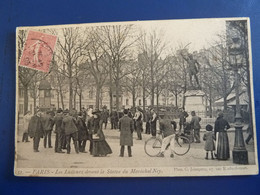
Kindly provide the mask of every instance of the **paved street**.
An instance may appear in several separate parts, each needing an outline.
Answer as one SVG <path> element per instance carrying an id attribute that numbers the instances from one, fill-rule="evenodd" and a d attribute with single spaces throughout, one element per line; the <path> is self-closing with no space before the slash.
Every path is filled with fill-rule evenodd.
<path id="1" fill-rule="evenodd" d="M 20 168 L 78 168 L 76 167 L 85 168 L 119 167 L 125 168 L 126 167 L 170 167 L 177 166 L 175 167 L 184 166 L 225 166 L 234 165 L 232 161 L 232 152 L 234 141 L 234 131 L 229 132 L 230 149 L 231 159 L 226 161 L 210 160 L 205 160 L 204 142 L 198 143 L 192 143 L 190 151 L 185 156 L 179 156 L 175 155 L 173 159 L 169 157 L 169 151 L 166 151 L 165 158 L 149 157 L 144 151 L 144 142 L 151 136 L 149 135 L 143 134 L 143 140 L 136 140 L 136 133 L 134 133 L 134 145 L 132 148 L 133 157 L 129 158 L 127 155 L 127 149 L 125 152 L 125 157 L 119 157 L 119 152 L 120 148 L 119 143 L 119 131 L 117 130 L 105 129 L 104 132 L 106 136 L 106 139 L 112 149 L 113 153 L 105 157 L 94 157 L 87 153 L 76 154 L 73 147 L 71 154 L 64 154 L 54 153 L 54 148 L 43 148 L 43 139 L 41 139 L 39 150 L 39 153 L 34 153 L 32 147 L 32 140 L 28 143 L 21 142 L 21 135 L 18 136 L 17 150 L 18 156 L 18 160 L 17 167 Z M 249 159 L 249 164 L 253 164 L 255 163 L 253 142 L 251 141 L 249 145 L 246 146 L 248 151 Z M 55 137 L 53 133 L 52 138 L 53 146 Z M 89 148 L 89 142 L 87 142 L 87 151 Z M 244 137 L 246 137 L 247 133 L 244 133 Z M 201 136 L 204 135 L 202 131 Z"/>

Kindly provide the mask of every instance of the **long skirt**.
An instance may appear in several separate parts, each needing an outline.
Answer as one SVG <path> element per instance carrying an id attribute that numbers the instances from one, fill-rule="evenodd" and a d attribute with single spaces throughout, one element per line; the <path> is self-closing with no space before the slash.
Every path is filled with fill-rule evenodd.
<path id="1" fill-rule="evenodd" d="M 217 153 L 217 159 L 222 160 L 226 160 L 230 158 L 229 141 L 228 137 L 227 132 L 218 132 Z"/>
<path id="2" fill-rule="evenodd" d="M 93 140 L 93 144 L 92 155 L 95 156 L 106 156 L 107 154 L 111 154 L 112 152 L 111 148 L 110 147 L 106 141 L 105 139 L 101 140 Z"/>

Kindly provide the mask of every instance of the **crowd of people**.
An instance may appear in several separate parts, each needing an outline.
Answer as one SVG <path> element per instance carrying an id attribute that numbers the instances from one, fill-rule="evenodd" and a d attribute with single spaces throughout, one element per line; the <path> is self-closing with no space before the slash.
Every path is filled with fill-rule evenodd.
<path id="1" fill-rule="evenodd" d="M 111 148 L 107 142 L 103 131 L 106 127 L 110 118 L 111 129 L 119 129 L 120 133 L 119 141 L 120 145 L 120 156 L 123 157 L 125 146 L 127 146 L 128 152 L 128 156 L 132 157 L 133 133 L 136 132 L 137 140 L 142 140 L 142 133 L 149 134 L 153 136 L 160 132 L 164 133 L 164 138 L 162 142 L 161 152 L 158 156 L 163 158 L 166 147 L 170 144 L 172 158 L 174 155 L 174 145 L 172 137 L 177 133 L 181 133 L 189 138 L 190 142 L 201 143 L 200 128 L 201 118 L 196 115 L 195 111 L 191 111 L 191 120 L 187 121 L 189 114 L 181 107 L 179 111 L 179 128 L 177 131 L 177 123 L 163 114 L 158 115 L 153 108 L 149 109 L 144 112 L 139 106 L 135 110 L 131 109 L 123 109 L 122 113 L 115 110 L 110 112 L 105 106 L 101 111 L 97 109 L 95 110 L 91 109 L 85 110 L 84 108 L 78 113 L 74 108 L 72 111 L 59 109 L 56 112 L 52 111 L 42 112 L 38 109 L 33 117 L 30 112 L 25 113 L 23 125 L 24 133 L 22 139 L 23 142 L 29 142 L 28 136 L 33 139 L 33 152 L 39 152 L 39 147 L 40 139 L 43 138 L 43 144 L 44 148 L 52 148 L 51 136 L 53 131 L 56 134 L 55 139 L 54 152 L 71 154 L 71 139 L 76 153 L 86 153 L 86 145 L 89 141 L 89 151 L 92 156 L 105 156 L 112 153 Z M 225 120 L 221 111 L 215 122 L 214 128 L 211 124 L 206 125 L 206 133 L 202 136 L 205 143 L 206 159 L 208 159 L 208 153 L 211 152 L 211 159 L 226 160 L 230 158 L 229 141 L 227 131 L 230 127 L 229 123 Z M 144 121 L 147 124 L 143 125 Z"/>

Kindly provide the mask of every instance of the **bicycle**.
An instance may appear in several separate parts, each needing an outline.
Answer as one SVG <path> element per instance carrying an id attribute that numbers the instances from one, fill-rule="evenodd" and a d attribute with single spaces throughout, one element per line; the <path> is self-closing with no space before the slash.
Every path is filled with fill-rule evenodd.
<path id="1" fill-rule="evenodd" d="M 161 149 L 163 136 L 162 134 L 159 134 L 159 136 L 149 138 L 149 139 L 145 141 L 144 149 L 146 154 L 151 157 L 156 157 L 159 153 Z M 181 134 L 177 134 L 171 139 L 175 139 L 174 152 L 177 155 L 182 156 L 189 152 L 190 148 L 190 141 L 185 135 Z M 166 151 L 170 145 L 169 143 L 166 148 Z"/>

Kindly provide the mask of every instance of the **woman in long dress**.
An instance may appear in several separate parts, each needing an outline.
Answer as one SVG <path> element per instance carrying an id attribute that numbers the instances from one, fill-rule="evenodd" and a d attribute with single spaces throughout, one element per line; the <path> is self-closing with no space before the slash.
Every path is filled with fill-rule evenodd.
<path id="1" fill-rule="evenodd" d="M 230 158 L 229 141 L 227 133 L 227 129 L 231 128 L 230 127 L 229 123 L 223 118 L 223 112 L 219 113 L 218 117 L 215 122 L 215 128 L 214 126 L 215 135 L 218 134 L 217 137 L 217 151 L 216 158 L 219 160 L 226 160 Z"/>
<path id="2" fill-rule="evenodd" d="M 92 138 L 93 144 L 92 152 L 91 152 L 93 156 L 105 156 L 112 153 L 112 151 L 110 147 L 106 141 L 105 138 L 104 134 L 102 130 L 102 122 L 100 114 L 100 111 L 97 110 L 92 113 L 94 117 L 92 124 L 94 132 L 92 133 L 94 133 Z"/>

